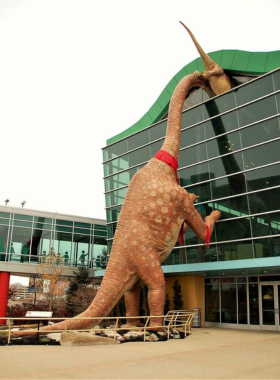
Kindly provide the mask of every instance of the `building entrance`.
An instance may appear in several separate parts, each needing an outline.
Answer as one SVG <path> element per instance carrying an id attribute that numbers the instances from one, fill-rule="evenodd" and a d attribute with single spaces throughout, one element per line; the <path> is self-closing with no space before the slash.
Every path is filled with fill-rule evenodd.
<path id="1" fill-rule="evenodd" d="M 259 293 L 260 295 L 260 324 L 262 330 L 273 330 L 280 331 L 279 307 L 280 305 L 280 282 L 260 283 Z"/>

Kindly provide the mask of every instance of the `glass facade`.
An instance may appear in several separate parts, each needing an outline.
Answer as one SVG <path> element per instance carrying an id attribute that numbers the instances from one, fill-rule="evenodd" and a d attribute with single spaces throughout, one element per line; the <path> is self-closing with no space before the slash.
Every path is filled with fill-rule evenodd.
<path id="1" fill-rule="evenodd" d="M 280 256 L 280 86 L 280 70 L 278 70 L 248 82 L 220 96 L 201 102 L 204 98 L 195 93 L 195 106 L 184 111 L 182 117 L 182 130 L 178 173 L 180 184 L 190 193 L 195 193 L 200 196 L 196 206 L 203 218 L 217 208 L 222 214 L 221 219 L 217 222 L 208 251 L 201 243 L 192 231 L 188 230 L 184 237 L 184 248 L 176 246 L 163 265 L 251 259 Z M 108 250 L 110 251 L 121 207 L 130 181 L 133 175 L 161 148 L 167 127 L 167 119 L 137 133 L 108 146 L 103 150 L 108 237 Z M 230 304 L 224 306 L 225 312 L 222 318 L 226 320 L 244 320 L 248 317 L 238 314 L 240 310 L 232 307 L 233 303 L 237 305 L 245 290 L 241 287 L 235 295 L 230 285 L 223 285 L 221 302 L 226 299 Z M 216 318 L 212 311 L 212 318 Z"/>
<path id="2" fill-rule="evenodd" d="M 70 218 L 67 220 L 61 218 L 57 213 L 55 217 L 44 216 L 30 215 L 12 212 L 0 212 L 0 261 L 5 261 L 19 263 L 28 263 L 37 264 L 43 262 L 47 262 L 50 252 L 54 251 L 62 265 L 75 267 L 79 265 L 84 265 L 90 268 L 97 267 L 102 267 L 107 253 L 107 226 L 100 221 L 97 224 L 90 220 L 85 219 L 85 222 L 76 221 Z M 1 209 L 9 210 L 9 206 Z"/>

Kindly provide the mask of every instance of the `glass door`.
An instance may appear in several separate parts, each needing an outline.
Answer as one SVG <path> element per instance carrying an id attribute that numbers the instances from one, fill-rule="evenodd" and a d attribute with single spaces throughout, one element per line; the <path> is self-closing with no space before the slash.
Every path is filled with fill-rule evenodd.
<path id="1" fill-rule="evenodd" d="M 269 284 L 260 284 L 261 289 L 260 294 L 260 305 L 261 325 L 262 329 L 269 330 L 279 330 L 280 323 L 279 318 L 280 284 L 271 283 Z"/>

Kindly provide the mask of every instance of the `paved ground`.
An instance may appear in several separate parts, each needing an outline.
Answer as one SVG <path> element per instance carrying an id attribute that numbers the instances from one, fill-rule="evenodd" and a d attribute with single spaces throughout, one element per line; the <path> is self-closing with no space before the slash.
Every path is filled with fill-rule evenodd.
<path id="1" fill-rule="evenodd" d="M 170 340 L 166 342 L 129 343 L 111 346 L 82 347 L 38 346 L 18 346 L 0 347 L 0 379 L 216 379 L 280 379 L 280 334 L 273 332 L 260 332 L 203 328 L 204 329 L 193 329 L 191 335 L 184 340 Z"/>

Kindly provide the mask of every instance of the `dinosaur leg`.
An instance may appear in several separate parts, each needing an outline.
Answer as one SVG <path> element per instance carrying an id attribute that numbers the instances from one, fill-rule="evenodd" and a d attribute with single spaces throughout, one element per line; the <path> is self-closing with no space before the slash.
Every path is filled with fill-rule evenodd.
<path id="1" fill-rule="evenodd" d="M 150 330 L 159 331 L 165 331 L 163 327 L 152 327 L 155 326 L 162 326 L 162 321 L 164 312 L 165 294 L 165 281 L 163 272 L 160 263 L 159 258 L 157 252 L 149 251 L 142 259 L 136 269 L 139 276 L 148 287 L 148 300 L 150 315 L 151 315 L 149 327 Z M 156 316 L 161 316 L 160 318 L 156 318 Z"/>
<path id="2" fill-rule="evenodd" d="M 127 317 L 132 317 L 137 316 L 139 315 L 140 293 L 141 286 L 141 282 L 139 279 L 132 287 L 132 288 L 126 291 L 124 295 L 125 300 L 126 314 Z M 139 318 L 130 318 L 128 319 L 127 320 L 127 325 L 141 327 L 144 325 L 140 322 Z"/>

